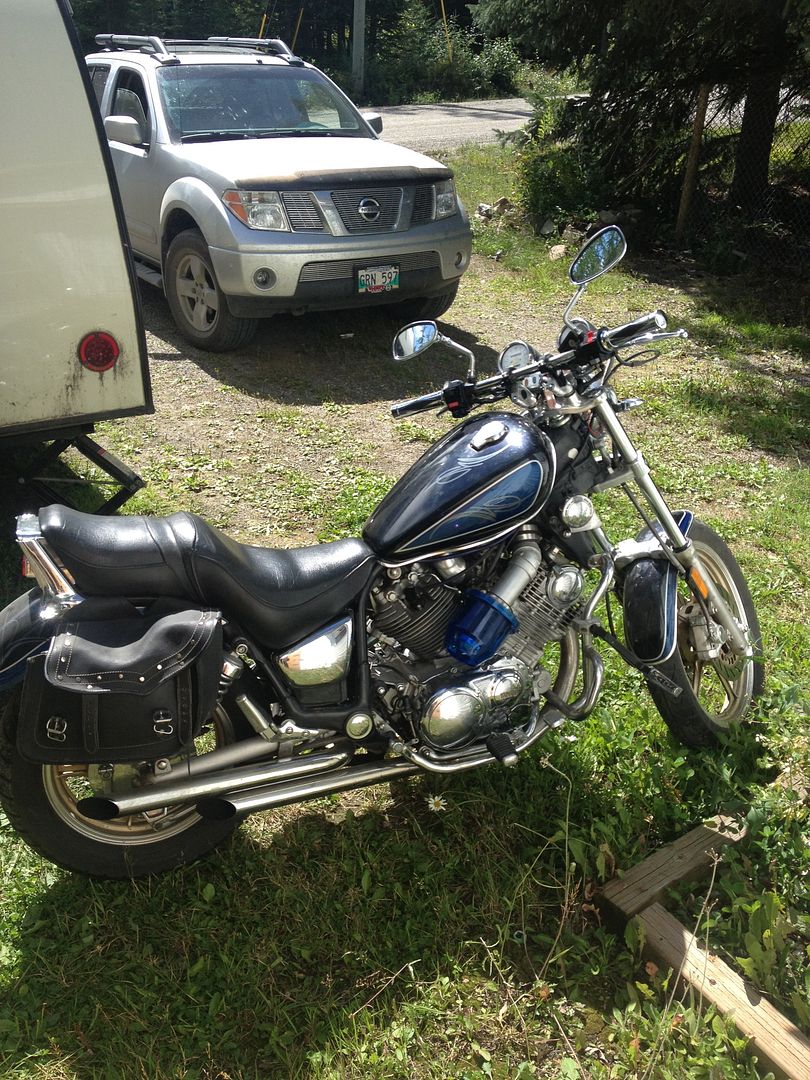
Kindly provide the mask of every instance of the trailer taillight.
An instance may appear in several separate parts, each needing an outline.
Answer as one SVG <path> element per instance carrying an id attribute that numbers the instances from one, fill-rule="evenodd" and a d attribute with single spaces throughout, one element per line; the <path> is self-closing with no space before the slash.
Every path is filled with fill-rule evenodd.
<path id="1" fill-rule="evenodd" d="M 88 334 L 80 341 L 78 348 L 78 357 L 83 366 L 92 371 L 100 373 L 111 369 L 118 360 L 120 353 L 120 348 L 115 338 L 109 333 L 102 331 L 96 331 Z"/>

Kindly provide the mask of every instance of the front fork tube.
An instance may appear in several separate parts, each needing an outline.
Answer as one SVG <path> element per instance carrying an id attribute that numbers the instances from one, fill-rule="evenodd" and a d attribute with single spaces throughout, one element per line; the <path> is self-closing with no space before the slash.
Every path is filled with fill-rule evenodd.
<path id="1" fill-rule="evenodd" d="M 705 571 L 691 542 L 682 532 L 650 475 L 650 470 L 642 456 L 635 448 L 608 401 L 603 398 L 594 404 L 594 409 L 650 506 L 672 545 L 672 554 L 690 578 L 692 584 L 727 633 L 737 655 L 752 655 L 751 645 L 737 623 L 724 600 Z"/>

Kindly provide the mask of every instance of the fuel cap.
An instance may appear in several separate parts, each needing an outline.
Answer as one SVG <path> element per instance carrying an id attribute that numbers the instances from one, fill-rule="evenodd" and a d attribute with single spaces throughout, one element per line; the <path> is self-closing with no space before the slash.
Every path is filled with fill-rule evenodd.
<path id="1" fill-rule="evenodd" d="M 508 433 L 508 428 L 502 421 L 492 421 L 487 423 L 475 433 L 470 443 L 471 448 L 477 451 L 496 444 L 502 441 Z"/>

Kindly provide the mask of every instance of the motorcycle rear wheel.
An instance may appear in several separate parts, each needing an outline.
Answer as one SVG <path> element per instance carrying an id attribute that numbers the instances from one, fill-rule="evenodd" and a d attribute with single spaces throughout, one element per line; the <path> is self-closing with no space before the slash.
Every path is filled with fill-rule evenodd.
<path id="1" fill-rule="evenodd" d="M 145 876 L 169 870 L 204 856 L 225 840 L 239 824 L 238 818 L 222 822 L 205 821 L 188 804 L 151 811 L 125 818 L 100 821 L 83 816 L 76 807 L 79 800 L 98 791 L 99 767 L 83 765 L 44 765 L 28 762 L 17 752 L 16 737 L 21 693 L 17 691 L 8 699 L 0 721 L 0 800 L 12 826 L 33 850 L 63 868 L 102 878 L 123 879 Z M 218 705 L 211 719 L 210 729 L 199 749 L 209 750 L 233 741 L 233 726 L 225 707 Z M 115 765 L 112 782 L 126 786 L 132 777 L 131 766 Z"/>
<path id="2" fill-rule="evenodd" d="M 725 600 L 738 623 L 746 630 L 753 650 L 752 657 L 738 656 L 727 642 L 723 644 L 716 658 L 708 661 L 699 658 L 696 635 L 705 624 L 700 605 L 684 581 L 680 580 L 677 604 L 677 644 L 671 659 L 657 666 L 659 671 L 681 688 L 681 694 L 676 697 L 650 683 L 649 689 L 659 713 L 678 740 L 688 747 L 703 748 L 718 745 L 718 737 L 726 734 L 746 717 L 752 704 L 763 691 L 764 674 L 760 628 L 752 597 L 741 570 L 732 553 L 720 536 L 703 522 L 695 519 L 689 534 L 705 570 Z"/>

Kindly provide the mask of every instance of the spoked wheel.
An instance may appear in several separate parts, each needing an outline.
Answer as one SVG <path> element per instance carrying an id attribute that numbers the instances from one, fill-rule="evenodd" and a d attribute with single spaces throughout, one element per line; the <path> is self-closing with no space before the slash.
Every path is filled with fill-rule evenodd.
<path id="1" fill-rule="evenodd" d="M 212 351 L 228 351 L 246 344 L 253 335 L 257 326 L 257 319 L 239 318 L 230 313 L 225 295 L 217 283 L 207 245 L 201 234 L 194 230 L 186 230 L 174 238 L 166 256 L 164 278 L 167 300 L 179 329 L 187 339 L 200 348 Z"/>
<path id="2" fill-rule="evenodd" d="M 78 810 L 79 800 L 96 795 L 103 796 L 132 791 L 140 770 L 133 764 L 106 766 L 79 764 L 41 765 L 25 761 L 16 750 L 16 735 L 20 698 L 16 693 L 9 701 L 4 712 L 0 740 L 0 800 L 13 826 L 32 848 L 49 860 L 65 868 L 105 878 L 129 878 L 161 872 L 201 857 L 222 842 L 239 823 L 237 819 L 224 822 L 203 821 L 192 804 L 178 805 L 107 820 L 94 820 Z M 216 708 L 206 732 L 196 741 L 195 752 L 202 753 L 233 741 L 233 725 L 223 705 Z"/>
<path id="3" fill-rule="evenodd" d="M 650 684 L 650 692 L 661 715 L 676 737 L 687 746 L 702 747 L 717 745 L 717 737 L 745 718 L 753 702 L 762 692 L 764 681 L 760 628 L 751 595 L 739 566 L 724 541 L 705 523 L 695 520 L 689 534 L 703 566 L 750 642 L 752 656 L 740 655 L 734 651 L 721 627 L 708 618 L 703 605 L 682 579 L 679 584 L 677 619 L 677 645 L 672 658 L 657 668 L 682 689 L 680 696 L 675 697 Z"/>

